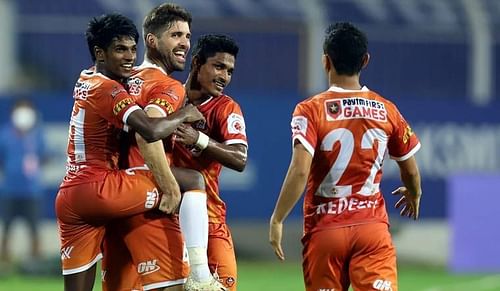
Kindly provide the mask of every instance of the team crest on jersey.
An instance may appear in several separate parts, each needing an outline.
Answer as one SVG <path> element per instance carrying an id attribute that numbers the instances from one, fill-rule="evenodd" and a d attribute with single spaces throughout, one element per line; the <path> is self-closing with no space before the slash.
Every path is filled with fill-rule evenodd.
<path id="1" fill-rule="evenodd" d="M 174 110 L 173 106 L 166 100 L 161 98 L 156 98 L 149 103 L 152 104 L 156 104 L 160 106 L 165 107 L 166 109 L 167 114 L 171 114 Z"/>
<path id="2" fill-rule="evenodd" d="M 308 121 L 306 117 L 304 116 L 295 116 L 292 118 L 291 125 L 292 135 L 301 134 L 305 136 L 307 131 Z"/>
<path id="3" fill-rule="evenodd" d="M 387 112 L 384 103 L 381 102 L 360 97 L 349 97 L 351 98 L 335 99 L 326 100 L 324 104 L 325 106 L 326 120 L 331 121 L 353 119 L 369 119 L 379 121 L 387 121 Z"/>
<path id="4" fill-rule="evenodd" d="M 127 98 L 120 101 L 115 105 L 113 109 L 113 113 L 116 115 L 118 115 L 119 112 L 129 105 L 133 103 L 134 103 L 132 99 L 131 98 Z"/>
<path id="5" fill-rule="evenodd" d="M 138 78 L 130 78 L 127 83 L 128 87 L 128 91 L 130 95 L 137 96 L 139 96 L 144 82 L 142 79 Z"/>
<path id="6" fill-rule="evenodd" d="M 244 117 L 240 115 L 235 113 L 233 113 L 228 116 L 227 121 L 227 129 L 229 134 L 241 134 L 245 135 L 245 123 L 243 118 Z"/>
<path id="7" fill-rule="evenodd" d="M 87 100 L 88 94 L 88 92 L 91 86 L 89 83 L 83 82 L 78 81 L 75 85 L 73 94 L 73 98 L 76 99 L 83 100 Z"/>

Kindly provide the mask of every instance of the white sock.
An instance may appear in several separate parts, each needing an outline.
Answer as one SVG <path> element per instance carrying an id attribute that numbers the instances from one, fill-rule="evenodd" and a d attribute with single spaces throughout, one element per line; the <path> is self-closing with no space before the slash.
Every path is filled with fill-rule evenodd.
<path id="1" fill-rule="evenodd" d="M 190 266 L 190 271 L 195 280 L 200 281 L 206 281 L 210 279 L 211 275 L 208 265 L 207 247 L 208 245 L 208 222 L 207 197 L 205 192 L 199 191 L 188 191 L 183 194 L 183 196 L 179 212 L 179 219 L 181 230 L 184 236 L 188 253 Z"/>

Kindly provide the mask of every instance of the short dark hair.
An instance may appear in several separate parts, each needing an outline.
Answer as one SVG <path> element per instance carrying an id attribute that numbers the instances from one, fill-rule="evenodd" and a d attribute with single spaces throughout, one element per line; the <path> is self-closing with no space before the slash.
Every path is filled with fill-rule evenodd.
<path id="1" fill-rule="evenodd" d="M 111 14 L 106 14 L 92 18 L 88 24 L 88 27 L 85 34 L 91 56 L 94 62 L 96 59 L 94 49 L 95 45 L 103 49 L 107 49 L 115 38 L 120 38 L 125 36 L 133 38 L 137 43 L 139 35 L 138 31 L 132 20 L 118 13 L 113 13 Z"/>
<path id="2" fill-rule="evenodd" d="M 169 3 L 164 3 L 152 9 L 146 16 L 143 22 L 143 30 L 144 38 L 150 33 L 154 34 L 155 36 L 159 36 L 163 31 L 170 28 L 172 24 L 176 21 L 183 21 L 188 23 L 189 27 L 191 27 L 192 17 L 190 13 L 185 9 L 177 4 Z"/>
<path id="3" fill-rule="evenodd" d="M 330 25 L 327 29 L 323 46 L 324 53 L 329 56 L 338 74 L 351 76 L 360 72 L 363 66 L 364 57 L 367 53 L 368 41 L 366 35 L 360 30 L 352 24 L 347 22 L 341 22 Z"/>
<path id="4" fill-rule="evenodd" d="M 230 37 L 226 35 L 218 34 L 207 34 L 201 36 L 198 40 L 192 52 L 192 58 L 196 57 L 200 61 L 200 65 L 203 65 L 209 57 L 213 57 L 217 53 L 228 53 L 232 55 L 236 58 L 239 51 L 239 48 L 235 40 Z"/>

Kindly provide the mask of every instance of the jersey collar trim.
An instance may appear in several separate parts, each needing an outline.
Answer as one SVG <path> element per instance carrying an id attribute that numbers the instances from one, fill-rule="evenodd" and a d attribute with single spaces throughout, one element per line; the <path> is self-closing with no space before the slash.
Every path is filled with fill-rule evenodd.
<path id="1" fill-rule="evenodd" d="M 146 59 L 145 59 L 141 65 L 137 67 L 139 68 L 138 69 L 148 68 L 152 68 L 160 70 L 163 73 L 168 76 L 168 75 L 161 67 L 156 64 L 153 63 Z"/>
<path id="2" fill-rule="evenodd" d="M 328 91 L 337 92 L 366 92 L 370 90 L 365 86 L 364 86 L 359 90 L 350 90 L 344 89 L 340 87 L 338 87 L 334 85 L 332 85 L 328 90 Z"/>

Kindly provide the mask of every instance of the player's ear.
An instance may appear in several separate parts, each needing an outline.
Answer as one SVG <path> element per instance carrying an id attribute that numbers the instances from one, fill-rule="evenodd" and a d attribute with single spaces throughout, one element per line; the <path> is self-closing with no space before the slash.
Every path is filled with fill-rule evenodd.
<path id="1" fill-rule="evenodd" d="M 101 48 L 97 46 L 94 46 L 93 51 L 94 49 L 94 54 L 97 62 L 100 62 L 104 61 L 104 50 Z"/>
<path id="2" fill-rule="evenodd" d="M 370 55 L 371 54 L 367 53 L 363 56 L 362 69 L 364 69 L 368 64 L 370 59 Z"/>
<path id="3" fill-rule="evenodd" d="M 331 69 L 331 64 L 332 66 L 330 58 L 327 54 L 323 54 L 322 59 L 322 61 L 323 67 L 326 73 L 328 73 Z"/>
<path id="4" fill-rule="evenodd" d="M 200 65 L 200 60 L 198 56 L 194 56 L 192 57 L 191 66 L 191 70 L 193 71 L 197 71 L 199 69 Z"/>
<path id="5" fill-rule="evenodd" d="M 157 44 L 157 38 L 154 34 L 150 33 L 148 33 L 145 38 L 145 42 L 147 47 L 156 48 Z"/>

